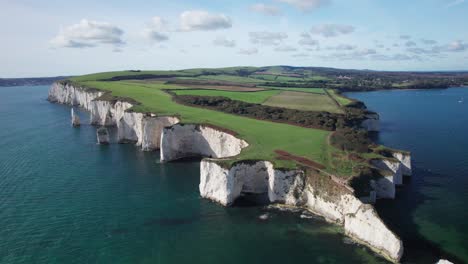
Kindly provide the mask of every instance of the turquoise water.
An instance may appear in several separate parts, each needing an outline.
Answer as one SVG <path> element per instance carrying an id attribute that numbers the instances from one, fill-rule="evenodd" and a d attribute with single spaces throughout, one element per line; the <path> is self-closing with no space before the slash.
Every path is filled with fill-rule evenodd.
<path id="1" fill-rule="evenodd" d="M 0 88 L 0 263 L 283 263 L 386 263 L 367 249 L 350 243 L 335 226 L 324 223 L 320 218 L 300 218 L 301 213 L 287 213 L 260 207 L 247 207 L 225 208 L 199 197 L 198 189 L 199 177 L 199 162 L 186 162 L 158 164 L 158 153 L 145 153 L 130 145 L 112 144 L 108 146 L 95 145 L 95 128 L 86 124 L 77 129 L 70 126 L 70 107 L 50 103 L 45 100 L 48 86 Z M 268 221 L 261 221 L 258 217 L 266 212 L 270 215 Z M 78 112 L 86 123 L 86 113 Z"/>
<path id="2" fill-rule="evenodd" d="M 371 109 L 379 113 L 381 117 L 382 129 L 377 140 L 388 146 L 412 151 L 414 171 L 413 177 L 405 182 L 405 186 L 397 190 L 397 199 L 393 201 L 379 201 L 377 208 L 391 226 L 405 241 L 406 261 L 432 263 L 432 259 L 438 255 L 454 260 L 458 263 L 468 263 L 468 126 L 468 88 L 453 88 L 442 90 L 390 91 L 347 93 L 348 96 L 361 100 Z"/>

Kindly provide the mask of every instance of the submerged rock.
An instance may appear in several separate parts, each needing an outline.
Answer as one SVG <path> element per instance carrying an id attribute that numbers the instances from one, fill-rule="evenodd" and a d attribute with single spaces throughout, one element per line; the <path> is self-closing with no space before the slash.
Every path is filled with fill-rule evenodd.
<path id="1" fill-rule="evenodd" d="M 73 107 L 71 110 L 71 120 L 72 126 L 77 127 L 75 126 L 80 126 L 80 120 L 79 116 L 75 114 Z"/>
<path id="2" fill-rule="evenodd" d="M 267 220 L 269 218 L 269 214 L 267 213 L 260 215 L 259 218 L 261 220 Z"/>
<path id="3" fill-rule="evenodd" d="M 103 127 L 99 127 L 101 128 L 97 129 L 97 140 L 98 144 L 109 144 L 109 133 L 107 129 L 108 128 Z"/>

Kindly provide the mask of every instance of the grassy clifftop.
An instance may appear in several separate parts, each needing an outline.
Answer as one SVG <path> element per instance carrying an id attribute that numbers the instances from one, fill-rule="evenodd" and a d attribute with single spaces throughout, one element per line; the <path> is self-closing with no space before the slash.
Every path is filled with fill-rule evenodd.
<path id="1" fill-rule="evenodd" d="M 345 178 L 356 174 L 356 169 L 366 165 L 363 159 L 356 159 L 347 151 L 340 150 L 331 145 L 329 139 L 332 132 L 322 129 L 311 128 L 268 120 L 261 120 L 237 114 L 232 114 L 209 108 L 177 103 L 173 96 L 221 97 L 266 107 L 260 109 L 273 119 L 283 109 L 297 111 L 314 111 L 316 116 L 323 112 L 325 116 L 331 115 L 326 112 L 344 116 L 344 106 L 352 101 L 340 96 L 331 90 L 315 87 L 294 87 L 294 84 L 309 82 L 324 82 L 330 78 L 310 72 L 285 72 L 283 67 L 262 68 L 242 67 L 217 69 L 195 69 L 176 71 L 129 71 L 100 73 L 74 77 L 68 80 L 79 86 L 107 91 L 110 97 L 128 98 L 139 103 L 131 109 L 138 112 L 151 112 L 161 116 L 178 116 L 183 123 L 209 124 L 233 131 L 241 138 L 247 141 L 250 145 L 230 161 L 226 161 L 231 163 L 242 160 L 269 160 L 278 168 L 293 168 L 312 164 L 328 172 Z M 286 85 L 272 86 L 268 84 L 272 80 Z M 267 113 L 272 109 L 277 112 Z"/>

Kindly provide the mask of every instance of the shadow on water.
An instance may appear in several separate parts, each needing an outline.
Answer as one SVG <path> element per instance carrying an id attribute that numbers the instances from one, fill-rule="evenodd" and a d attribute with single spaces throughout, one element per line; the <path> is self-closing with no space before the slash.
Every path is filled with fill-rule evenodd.
<path id="1" fill-rule="evenodd" d="M 401 263 L 435 263 L 440 259 L 447 259 L 455 263 L 465 263 L 461 259 L 445 251 L 438 245 L 433 242 L 428 240 L 420 234 L 419 227 L 415 221 L 416 210 L 423 204 L 434 199 L 424 194 L 421 190 L 422 185 L 417 182 L 422 180 L 422 177 L 441 177 L 424 169 L 413 168 L 413 176 L 404 178 L 404 185 L 398 188 L 395 200 L 387 199 L 380 200 L 376 203 L 375 207 L 379 215 L 389 227 L 393 231 L 402 239 L 404 246 L 404 254 Z M 426 182 L 424 185 L 429 186 Z"/>
<path id="2" fill-rule="evenodd" d="M 250 194 L 243 193 L 240 197 L 236 199 L 233 205 L 235 207 L 252 207 L 265 206 L 269 204 L 270 204 L 269 198 L 267 193 L 263 194 Z"/>

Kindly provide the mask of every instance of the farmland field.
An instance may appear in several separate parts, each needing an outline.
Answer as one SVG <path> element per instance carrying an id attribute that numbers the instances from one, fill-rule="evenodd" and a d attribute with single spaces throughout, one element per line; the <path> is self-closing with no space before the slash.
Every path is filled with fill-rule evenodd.
<path id="1" fill-rule="evenodd" d="M 264 86 L 260 86 L 263 87 L 266 89 L 276 89 L 288 91 L 295 91 L 311 93 L 324 94 L 325 94 L 325 90 L 322 88 L 308 88 L 290 87 L 276 87 Z"/>
<path id="2" fill-rule="evenodd" d="M 325 111 L 333 113 L 342 113 L 342 111 L 336 104 L 328 95 L 324 94 L 317 94 L 301 92 L 291 91 L 284 91 L 270 98 L 263 104 L 266 105 L 308 111 Z"/>
<path id="3" fill-rule="evenodd" d="M 262 103 L 272 96 L 277 94 L 282 91 L 276 90 L 271 90 L 252 92 L 240 92 L 230 91 L 208 90 L 200 90 L 192 89 L 190 90 L 177 90 L 174 92 L 178 95 L 188 95 L 211 96 L 221 96 L 229 98 L 233 100 L 245 101 L 245 102 L 262 104 Z"/>
<path id="4" fill-rule="evenodd" d="M 317 129 L 306 128 L 284 124 L 258 120 L 224 113 L 216 111 L 195 107 L 191 107 L 175 103 L 172 99 L 170 94 L 163 91 L 165 85 L 159 84 L 141 84 L 121 81 L 115 82 L 88 81 L 80 83 L 84 86 L 102 90 L 111 91 L 113 96 L 126 97 L 135 100 L 142 104 L 134 106 L 133 110 L 140 112 L 152 112 L 162 116 L 173 115 L 178 115 L 183 123 L 189 123 L 210 124 L 228 129 L 238 133 L 238 137 L 245 139 L 250 145 L 239 154 L 228 162 L 233 162 L 237 160 L 267 160 L 271 161 L 278 167 L 291 168 L 296 166 L 294 161 L 279 159 L 275 153 L 275 150 L 283 150 L 296 155 L 301 156 L 325 165 L 329 164 L 327 151 L 331 148 L 326 142 L 326 138 L 330 132 Z"/>
<path id="5" fill-rule="evenodd" d="M 342 106 L 345 106 L 351 103 L 353 101 L 349 99 L 336 93 L 334 90 L 328 90 L 329 94 Z"/>
<path id="6" fill-rule="evenodd" d="M 140 103 L 131 110 L 146 113 L 154 113 L 161 116 L 178 116 L 183 123 L 209 124 L 235 132 L 239 138 L 246 140 L 250 144 L 237 156 L 222 161 L 229 164 L 241 160 L 268 160 L 274 163 L 276 167 L 292 168 L 301 163 L 296 160 L 278 156 L 278 150 L 320 165 L 327 171 L 343 177 L 349 177 L 352 173 L 350 163 L 355 163 L 335 147 L 330 145 L 327 140 L 331 130 L 335 129 L 333 118 L 314 123 L 328 113 L 343 114 L 345 110 L 340 105 L 345 105 L 353 101 L 322 88 L 314 88 L 313 83 L 309 89 L 303 82 L 311 76 L 315 78 L 315 74 L 307 74 L 301 71 L 291 72 L 282 67 L 271 67 L 269 71 L 260 71 L 250 67 L 241 67 L 210 69 L 193 69 L 177 71 L 132 71 L 100 73 L 69 78 L 71 82 L 83 87 L 111 91 L 102 100 L 112 100 L 113 96 L 129 98 Z M 224 97 L 254 105 L 244 109 L 237 103 L 224 106 L 234 111 L 223 111 L 210 107 L 210 101 L 203 99 L 210 96 Z M 291 116 L 291 120 L 297 119 L 289 123 L 280 116 L 287 112 L 279 108 L 307 111 L 311 111 L 305 114 Z M 192 104 L 187 101 L 174 100 L 173 95 L 190 95 L 187 100 L 201 100 L 202 104 Z M 255 77 L 281 79 L 279 87 L 265 86 L 267 80 Z M 290 80 L 302 82 L 301 87 L 283 87 Z M 256 108 L 259 114 L 247 116 L 245 110 Z M 260 108 L 259 104 L 276 108 Z M 275 75 L 276 71 L 287 71 Z M 223 104 L 229 104 L 228 100 Z"/>

